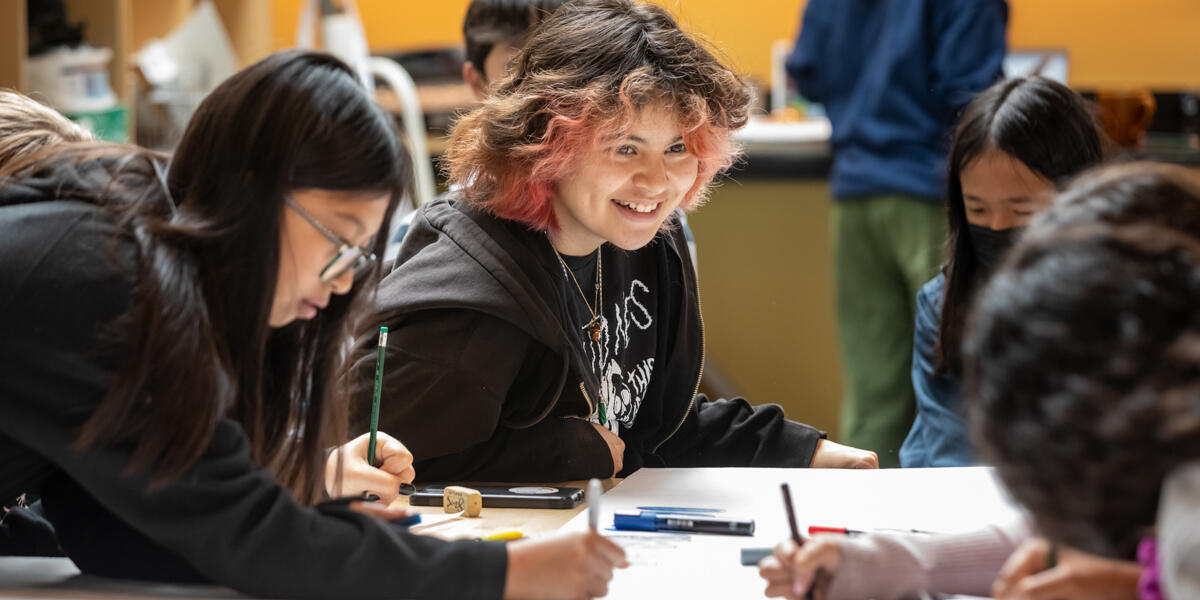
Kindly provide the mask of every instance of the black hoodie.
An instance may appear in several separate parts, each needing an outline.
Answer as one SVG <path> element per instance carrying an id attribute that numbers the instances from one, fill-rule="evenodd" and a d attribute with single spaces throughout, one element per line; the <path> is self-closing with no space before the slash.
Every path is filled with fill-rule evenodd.
<path id="1" fill-rule="evenodd" d="M 372 390 L 378 325 L 390 328 L 379 428 L 402 440 L 414 454 L 418 477 L 424 480 L 551 482 L 612 475 L 614 465 L 607 444 L 588 420 L 600 387 L 597 375 L 563 323 L 568 297 L 561 284 L 563 269 L 545 235 L 520 224 L 494 217 L 454 197 L 426 205 L 415 217 L 393 269 L 380 286 L 376 313 L 357 340 L 354 380 L 358 426 L 364 428 Z M 660 343 L 653 374 L 661 393 L 644 398 L 633 425 L 619 432 L 626 447 L 621 476 L 643 467 L 730 466 L 808 467 L 823 432 L 785 419 L 779 405 L 751 406 L 743 399 L 709 401 L 697 392 L 703 367 L 704 337 L 696 278 L 680 229 L 674 225 L 640 250 L 621 254 L 628 261 L 654 261 L 660 289 L 674 289 L 680 302 L 663 313 L 674 317 L 672 347 Z"/>
<path id="2" fill-rule="evenodd" d="M 121 443 L 80 453 L 73 445 L 78 429 L 105 397 L 112 374 L 126 357 L 100 349 L 122 346 L 102 334 L 108 324 L 129 310 L 141 260 L 129 230 L 119 227 L 107 210 L 78 201 L 57 201 L 40 190 L 13 182 L 0 189 L 0 505 L 11 503 L 20 493 L 41 494 L 67 553 L 85 573 L 131 578 L 206 580 L 256 596 L 306 598 L 501 598 L 508 558 L 501 543 L 468 541 L 448 542 L 396 530 L 371 517 L 342 508 L 316 509 L 300 505 L 266 470 L 251 461 L 246 431 L 233 419 L 220 419 L 205 453 L 177 480 L 151 491 L 145 470 L 130 470 L 131 444 Z"/>

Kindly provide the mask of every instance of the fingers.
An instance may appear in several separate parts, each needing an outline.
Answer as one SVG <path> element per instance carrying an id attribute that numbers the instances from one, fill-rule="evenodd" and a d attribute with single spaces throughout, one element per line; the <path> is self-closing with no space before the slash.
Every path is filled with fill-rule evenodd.
<path id="1" fill-rule="evenodd" d="M 382 471 L 392 475 L 401 483 L 411 483 L 415 478 L 416 471 L 412 464 L 412 460 L 411 455 L 405 457 L 394 455 L 387 458 L 378 468 Z"/>
<path id="2" fill-rule="evenodd" d="M 872 469 L 878 468 L 878 457 L 876 453 L 835 443 L 826 439 L 821 439 L 818 444 L 810 465 L 813 468 L 829 468 Z"/>
<path id="3" fill-rule="evenodd" d="M 383 432 L 377 432 L 376 461 L 382 469 L 397 474 L 401 471 L 410 467 L 413 462 L 413 455 L 400 441 Z"/>
<path id="4" fill-rule="evenodd" d="M 594 554 L 591 558 L 589 572 L 589 582 L 602 582 L 606 588 L 608 583 L 613 577 L 613 567 L 607 557 L 598 554 Z M 598 595 L 594 589 L 589 585 L 589 591 L 594 595 Z"/>
<path id="5" fill-rule="evenodd" d="M 595 532 L 588 532 L 588 535 L 595 537 L 594 548 L 596 552 L 604 557 L 606 561 L 611 567 L 620 568 L 627 568 L 629 565 L 624 549 L 611 540 Z"/>
<path id="6" fill-rule="evenodd" d="M 342 484 L 340 490 L 330 490 L 332 495 L 355 494 L 366 491 L 376 494 L 385 502 L 392 502 L 399 494 L 399 486 L 403 483 L 411 483 L 415 478 L 412 454 L 399 440 L 383 432 L 377 432 L 375 457 L 379 467 L 371 467 L 367 460 L 369 441 L 369 434 L 362 435 L 343 446 L 341 453 L 333 453 L 327 466 L 327 487 L 333 487 L 332 475 L 336 466 L 336 456 L 341 456 L 344 461 L 342 472 Z"/>
<path id="7" fill-rule="evenodd" d="M 801 600 L 803 597 L 794 596 L 792 592 L 792 587 L 790 583 L 776 584 L 769 584 L 764 590 L 764 596 L 771 598 L 786 598 L 790 599 Z"/>
<path id="8" fill-rule="evenodd" d="M 789 541 L 776 547 L 776 554 L 765 558 L 759 563 L 759 574 L 767 583 L 764 593 L 765 597 L 778 598 L 776 597 L 789 598 L 794 597 L 794 592 L 791 569 L 786 566 L 795 547 Z M 785 557 L 782 563 L 779 557 L 781 555 Z"/>
<path id="9" fill-rule="evenodd" d="M 761 561 L 758 565 L 760 576 L 770 582 L 777 582 L 785 579 L 790 580 L 791 578 L 790 571 L 783 566 L 775 556 L 768 556 Z"/>
<path id="10" fill-rule="evenodd" d="M 364 463 L 349 465 L 346 471 L 342 487 L 345 493 L 369 492 L 378 495 L 384 504 L 394 501 L 399 495 L 399 485 L 404 482 L 398 477 L 386 471 L 368 466 Z"/>
<path id="11" fill-rule="evenodd" d="M 827 536 L 819 536 L 809 540 L 806 544 L 795 552 L 790 563 L 790 568 L 793 586 L 793 595 L 803 597 L 816 580 L 818 572 L 823 572 L 831 576 L 835 574 L 840 565 L 841 555 L 841 546 L 838 538 Z"/>
<path id="12" fill-rule="evenodd" d="M 803 598 L 817 578 L 819 572 L 831 577 L 841 565 L 841 548 L 839 538 L 828 536 L 820 536 L 811 539 L 801 547 L 797 548 L 789 539 L 777 545 L 772 555 L 759 563 L 759 574 L 768 584 L 765 592 L 768 597 L 788 597 Z"/>
<path id="13" fill-rule="evenodd" d="M 1072 569 L 1064 568 L 1055 568 L 1030 575 L 1020 580 L 1008 593 L 1011 598 L 1023 600 L 1055 600 L 1078 599 L 1095 596 L 1086 593 L 1081 580 Z"/>
<path id="14" fill-rule="evenodd" d="M 775 546 L 772 556 L 780 563 L 784 565 L 789 565 L 796 550 L 796 545 L 789 539 L 781 542 Z"/>
<path id="15" fill-rule="evenodd" d="M 609 583 L 612 577 L 611 570 L 608 570 L 606 576 L 601 575 L 594 573 L 589 578 L 586 584 L 585 590 L 588 598 L 599 598 L 607 595 Z"/>
<path id="16" fill-rule="evenodd" d="M 585 533 L 582 541 L 588 556 L 588 572 L 586 576 L 585 589 L 587 596 L 592 598 L 605 596 L 608 592 L 608 586 L 613 577 L 613 568 L 619 566 L 624 567 L 628 565 L 623 548 L 595 532 L 590 531 Z"/>
<path id="17" fill-rule="evenodd" d="M 593 426 L 608 446 L 613 460 L 614 468 L 612 475 L 613 477 L 623 469 L 623 457 L 625 449 L 625 444 L 619 437 L 606 428 L 596 423 L 592 423 Z"/>
<path id="18" fill-rule="evenodd" d="M 1015 550 L 1002 567 L 992 587 L 993 596 L 1001 596 L 1011 593 L 1022 579 L 1041 571 L 1046 568 L 1050 545 L 1045 539 L 1037 538 L 1027 541 Z"/>
<path id="19" fill-rule="evenodd" d="M 860 458 L 852 468 L 861 469 L 879 469 L 878 454 L 872 451 L 866 451 L 864 455 Z"/>
<path id="20" fill-rule="evenodd" d="M 1046 544 L 1030 546 L 1028 554 L 1021 555 L 1020 560 L 1031 567 L 1023 570 L 1018 568 L 998 596 L 1005 599 L 1038 600 L 1048 599 L 1059 600 L 1112 600 L 1138 597 L 1138 583 L 1142 574 L 1142 567 L 1138 563 L 1108 559 L 1067 549 L 1060 553 L 1058 565 L 1052 569 L 1041 570 L 1048 552 Z"/>

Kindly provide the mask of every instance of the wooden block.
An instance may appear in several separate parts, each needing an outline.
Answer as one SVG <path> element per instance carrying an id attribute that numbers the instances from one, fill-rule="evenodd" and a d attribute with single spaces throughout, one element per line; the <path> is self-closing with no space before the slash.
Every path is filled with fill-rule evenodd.
<path id="1" fill-rule="evenodd" d="M 473 517 L 479 516 L 482 510 L 482 495 L 478 490 L 461 486 L 449 486 L 443 489 L 443 508 L 445 513 L 463 512 L 464 516 Z"/>

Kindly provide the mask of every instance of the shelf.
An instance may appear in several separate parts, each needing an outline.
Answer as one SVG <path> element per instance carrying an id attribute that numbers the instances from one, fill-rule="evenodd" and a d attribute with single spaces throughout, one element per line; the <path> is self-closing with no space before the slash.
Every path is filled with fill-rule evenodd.
<path id="1" fill-rule="evenodd" d="M 113 55 L 109 67 L 110 86 L 129 111 L 131 141 L 135 130 L 133 100 L 137 89 L 137 79 L 133 64 L 133 54 L 151 39 L 164 37 L 185 20 L 198 0 L 64 0 L 69 22 L 84 22 L 84 40 L 93 46 L 111 48 Z M 245 66 L 271 53 L 271 29 L 272 3 L 263 1 L 213 0 L 229 35 L 240 64 Z M 27 20 L 27 0 L 0 0 L 0 88 L 10 88 L 29 94 L 26 60 L 28 43 Z"/>

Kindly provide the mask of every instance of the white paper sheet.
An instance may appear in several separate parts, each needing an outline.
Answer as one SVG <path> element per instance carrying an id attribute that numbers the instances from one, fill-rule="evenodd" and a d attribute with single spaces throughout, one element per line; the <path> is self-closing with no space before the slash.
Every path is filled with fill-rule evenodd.
<path id="1" fill-rule="evenodd" d="M 603 531 L 624 547 L 633 566 L 616 574 L 607 597 L 621 600 L 639 598 L 762 598 L 763 584 L 755 568 L 740 566 L 740 548 L 771 546 L 790 536 L 779 485 L 788 481 L 802 534 L 809 525 L 837 526 L 857 529 L 896 528 L 944 532 L 966 531 L 989 524 L 1010 522 L 1021 514 L 1002 491 L 989 468 L 849 470 L 802 469 L 642 469 L 602 496 L 600 524 L 604 530 L 611 527 L 614 512 L 636 512 L 640 506 L 719 508 L 727 515 L 753 518 L 757 524 L 754 537 Z M 565 525 L 564 530 L 581 530 L 587 528 L 587 510 Z"/>

